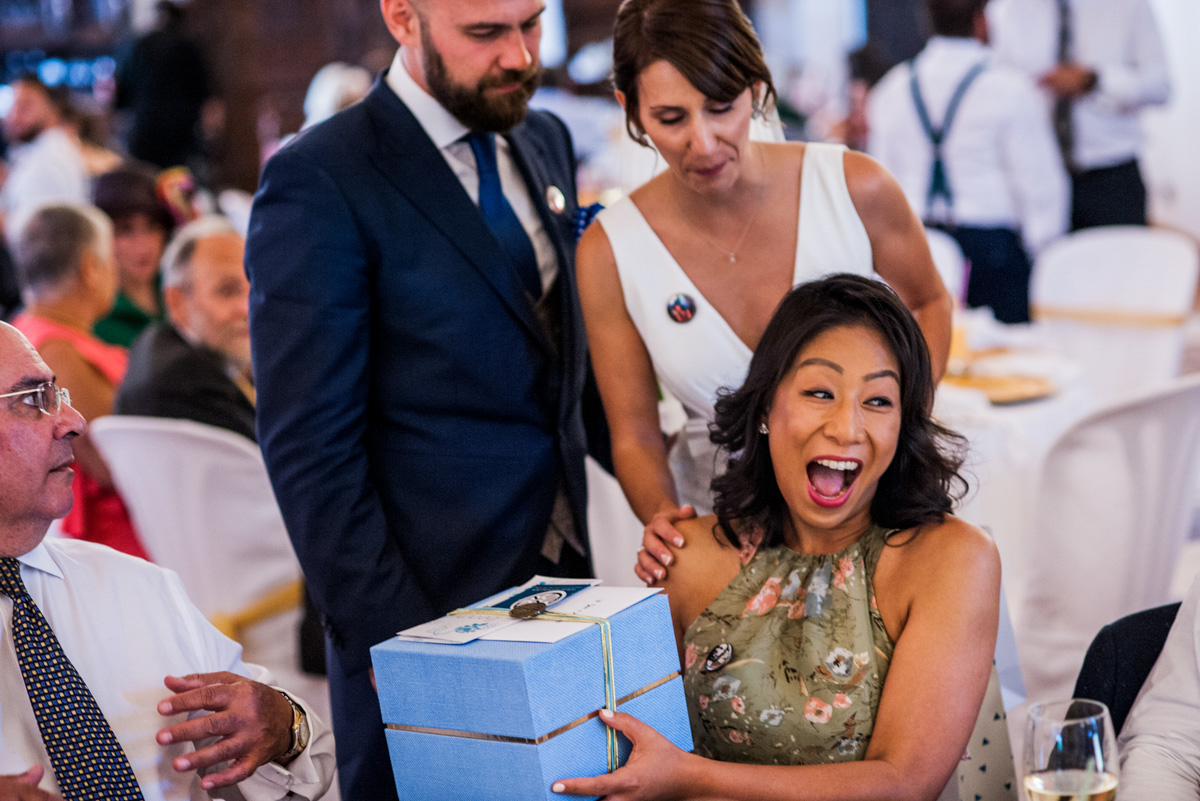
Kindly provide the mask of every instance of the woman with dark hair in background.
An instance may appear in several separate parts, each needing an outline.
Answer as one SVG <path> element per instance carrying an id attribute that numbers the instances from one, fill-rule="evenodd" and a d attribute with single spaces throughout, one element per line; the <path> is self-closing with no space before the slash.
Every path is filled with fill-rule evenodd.
<path id="1" fill-rule="evenodd" d="M 932 799 L 938 797 L 963 753 L 979 712 L 991 670 L 999 613 L 1000 559 L 984 532 L 950 515 L 956 483 L 964 491 L 956 451 L 962 440 L 930 419 L 933 385 L 928 350 L 920 329 L 894 293 L 880 282 L 854 275 L 835 275 L 789 291 L 763 334 L 742 387 L 717 401 L 713 440 L 729 457 L 727 471 L 713 481 L 716 515 L 679 523 L 687 544 L 665 583 L 678 636 L 696 751 L 687 755 L 630 715 L 604 716 L 635 743 L 628 765 L 606 776 L 560 782 L 558 792 L 626 799 L 695 798 L 784 799 Z"/>
<path id="2" fill-rule="evenodd" d="M 112 220 L 114 256 L 116 260 L 119 290 L 112 311 L 95 325 L 95 334 L 106 342 L 128 348 L 147 326 L 165 318 L 159 265 L 175 222 L 170 211 L 158 196 L 156 171 L 147 165 L 129 163 L 94 179 L 93 202 Z"/>
<path id="3" fill-rule="evenodd" d="M 750 119 L 772 104 L 776 93 L 754 32 L 735 0 L 628 0 L 620 7 L 614 33 L 614 83 L 634 139 L 655 145 L 668 169 L 603 213 L 582 238 L 578 253 L 579 288 L 597 378 L 611 429 L 616 474 L 635 513 L 647 525 L 645 546 L 665 559 L 667 551 L 658 538 L 674 540 L 673 521 L 712 509 L 709 486 L 717 462 L 707 434 L 718 389 L 739 384 L 771 314 L 790 286 L 833 272 L 877 273 L 895 289 L 923 327 L 939 375 L 948 354 L 951 301 L 933 265 L 922 228 L 892 177 L 868 157 L 831 145 L 750 141 Z M 660 431 L 657 380 L 684 405 L 689 420 L 669 453 Z M 638 572 L 645 581 L 662 575 L 662 565 L 643 552 Z"/>

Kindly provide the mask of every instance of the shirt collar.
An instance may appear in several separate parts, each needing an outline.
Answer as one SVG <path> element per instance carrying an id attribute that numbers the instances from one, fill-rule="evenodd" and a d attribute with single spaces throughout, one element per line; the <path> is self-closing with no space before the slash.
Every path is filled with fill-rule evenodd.
<path id="1" fill-rule="evenodd" d="M 418 85 L 404 66 L 402 48 L 397 51 L 386 77 L 386 83 L 414 115 L 421 126 L 437 148 L 441 150 L 457 141 L 471 131 L 457 119 L 426 91 Z"/>
<path id="2" fill-rule="evenodd" d="M 35 548 L 23 555 L 16 557 L 19 563 L 27 567 L 47 573 L 60 579 L 64 579 L 64 574 L 47 548 L 43 540 Z"/>
<path id="3" fill-rule="evenodd" d="M 927 48 L 966 53 L 978 53 L 984 56 L 990 52 L 988 46 L 974 37 L 962 37 L 932 36 L 927 44 Z"/>

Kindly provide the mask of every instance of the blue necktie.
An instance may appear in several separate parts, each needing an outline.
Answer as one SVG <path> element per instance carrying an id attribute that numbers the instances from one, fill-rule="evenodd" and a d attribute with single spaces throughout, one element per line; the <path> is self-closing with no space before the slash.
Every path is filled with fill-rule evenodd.
<path id="1" fill-rule="evenodd" d="M 492 132 L 473 132 L 466 137 L 475 157 L 479 179 L 479 205 L 486 223 L 514 264 L 522 286 L 535 299 L 542 297 L 542 284 L 535 250 L 518 217 L 503 194 L 497 163 L 495 136 Z"/>
<path id="2" fill-rule="evenodd" d="M 49 758 L 63 796 L 68 801 L 142 801 L 143 796 L 127 758 L 93 696 L 63 651 L 53 631 L 25 588 L 16 558 L 0 558 L 0 591 L 13 602 L 12 635 L 21 672 Z"/>

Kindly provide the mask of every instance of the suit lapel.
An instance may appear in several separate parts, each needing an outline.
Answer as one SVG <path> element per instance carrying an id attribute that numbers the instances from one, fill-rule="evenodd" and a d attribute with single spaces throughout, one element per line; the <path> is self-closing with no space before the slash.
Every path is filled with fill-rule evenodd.
<path id="1" fill-rule="evenodd" d="M 581 316 L 572 268 L 574 242 L 567 242 L 563 235 L 563 228 L 547 205 L 546 194 L 547 188 L 552 185 L 552 178 L 544 166 L 551 163 L 539 139 L 530 135 L 529 127 L 522 125 L 514 129 L 507 137 L 516 163 L 529 188 L 534 206 L 554 246 L 558 262 L 558 288 L 562 302 L 562 364 L 566 367 L 582 363 L 582 342 L 578 322 Z M 568 199 L 568 210 L 574 206 L 574 199 Z M 558 187 L 565 193 L 570 187 Z"/>
<path id="2" fill-rule="evenodd" d="M 456 249 L 482 277 L 542 348 L 550 349 L 543 330 L 511 264 L 458 179 L 411 112 L 381 78 L 364 101 L 379 135 L 371 160 L 384 176 Z"/>

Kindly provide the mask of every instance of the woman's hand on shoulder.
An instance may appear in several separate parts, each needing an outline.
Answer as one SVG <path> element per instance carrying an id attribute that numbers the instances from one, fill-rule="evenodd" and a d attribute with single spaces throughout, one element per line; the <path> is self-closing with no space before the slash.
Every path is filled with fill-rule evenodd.
<path id="1" fill-rule="evenodd" d="M 666 578 L 668 568 L 674 559 L 672 548 L 684 548 L 685 541 L 676 525 L 682 521 L 696 518 L 695 509 L 689 503 L 681 507 L 657 512 L 645 527 L 641 547 L 638 552 L 635 572 L 640 580 L 649 585 Z"/>

